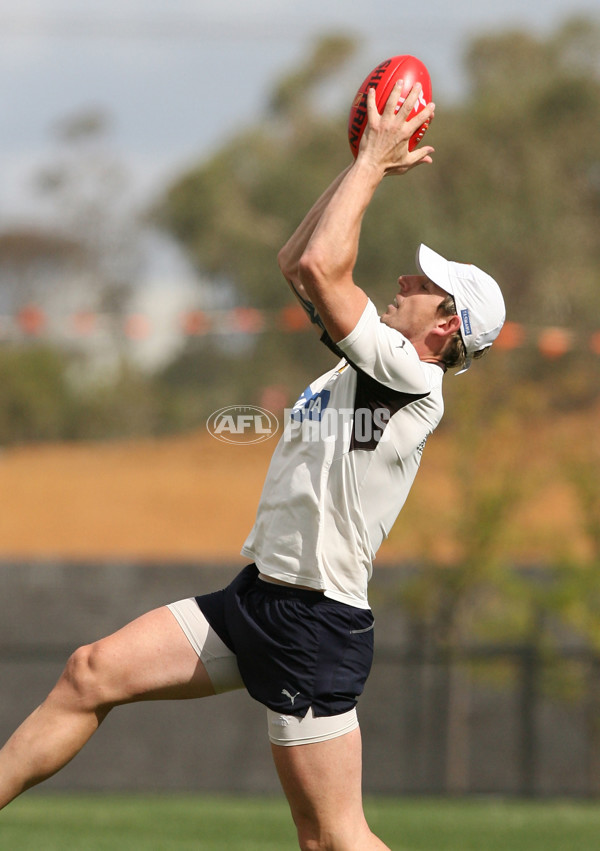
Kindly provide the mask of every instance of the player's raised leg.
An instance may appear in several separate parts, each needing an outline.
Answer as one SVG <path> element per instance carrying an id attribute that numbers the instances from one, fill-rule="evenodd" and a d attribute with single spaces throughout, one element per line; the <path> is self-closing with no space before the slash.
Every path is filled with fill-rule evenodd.
<path id="1" fill-rule="evenodd" d="M 45 700 L 19 727 L 0 751 L 0 807 L 4 806 L 20 793 L 54 774 L 74 757 L 96 730 L 111 709 L 116 705 L 144 700 L 197 698 L 214 694 L 214 690 L 205 668 L 169 609 L 165 607 L 147 613 L 108 637 L 79 649 L 72 655 L 56 685 Z"/>
<path id="2" fill-rule="evenodd" d="M 381 851 L 389 848 L 371 832 L 364 815 L 362 801 L 362 760 L 360 728 L 323 742 L 292 746 L 271 745 L 275 764 L 297 828 L 300 848 L 304 851 Z"/>

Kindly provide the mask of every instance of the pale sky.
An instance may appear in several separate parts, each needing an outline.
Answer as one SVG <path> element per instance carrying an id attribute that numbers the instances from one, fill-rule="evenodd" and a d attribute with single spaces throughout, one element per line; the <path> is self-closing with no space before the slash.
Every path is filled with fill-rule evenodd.
<path id="1" fill-rule="evenodd" d="M 316 34 L 341 31 L 360 36 L 362 45 L 347 86 L 350 94 L 373 65 L 390 55 L 410 52 L 425 61 L 431 73 L 436 103 L 460 96 L 462 50 L 473 35 L 520 27 L 543 36 L 576 12 L 600 18 L 600 0 L 503 0 L 479 4 L 469 0 L 431 0 L 426 4 L 373 0 L 350 11 L 347 0 L 209 0 L 85 0 L 21 0 L 0 0 L 0 107 L 3 113 L 0 140 L 0 227 L 27 213 L 31 204 L 30 179 L 39 162 L 47 162 L 54 144 L 51 130 L 56 121 L 92 106 L 105 110 L 113 119 L 113 149 L 131 171 L 140 198 L 160 190 L 166 179 L 226 140 L 236 129 L 260 117 L 275 78 L 294 68 L 306 55 Z"/>

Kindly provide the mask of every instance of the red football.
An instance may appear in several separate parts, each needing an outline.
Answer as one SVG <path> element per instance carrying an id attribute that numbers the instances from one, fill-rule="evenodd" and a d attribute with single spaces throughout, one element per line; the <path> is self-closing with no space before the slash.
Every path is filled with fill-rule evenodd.
<path id="1" fill-rule="evenodd" d="M 351 107 L 348 126 L 348 137 L 353 156 L 357 155 L 361 138 L 367 123 L 367 93 L 370 87 L 376 88 L 376 102 L 379 113 L 382 113 L 389 96 L 397 80 L 402 78 L 403 84 L 399 106 L 417 81 L 422 84 L 422 92 L 414 108 L 415 114 L 421 111 L 432 100 L 432 90 L 430 77 L 426 66 L 418 59 L 410 55 L 399 55 L 383 61 L 367 76 L 359 88 Z M 429 122 L 425 122 L 409 140 L 409 150 L 413 150 L 419 143 L 425 134 Z"/>

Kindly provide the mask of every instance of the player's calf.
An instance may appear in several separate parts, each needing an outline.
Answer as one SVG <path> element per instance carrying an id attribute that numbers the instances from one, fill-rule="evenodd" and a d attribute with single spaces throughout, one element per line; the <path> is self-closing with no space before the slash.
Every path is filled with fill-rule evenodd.
<path id="1" fill-rule="evenodd" d="M 97 645 L 85 645 L 73 653 L 55 686 L 41 705 L 31 713 L 14 733 L 0 751 L 0 807 L 4 806 L 24 791 L 50 777 L 70 761 L 91 737 L 117 700 L 119 690 L 114 687 L 114 675 L 109 675 L 109 669 L 101 658 L 101 648 Z"/>

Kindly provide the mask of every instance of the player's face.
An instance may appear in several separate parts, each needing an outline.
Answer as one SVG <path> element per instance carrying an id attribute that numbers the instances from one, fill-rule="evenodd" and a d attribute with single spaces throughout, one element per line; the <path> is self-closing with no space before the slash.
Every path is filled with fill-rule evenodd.
<path id="1" fill-rule="evenodd" d="M 421 275 L 400 276 L 398 280 L 399 292 L 392 303 L 388 305 L 386 311 L 380 318 L 383 323 L 399 331 L 413 343 L 424 338 L 435 325 L 439 316 L 437 312 L 439 306 L 444 300 L 447 294 L 443 289 L 435 284 L 428 277 Z"/>

